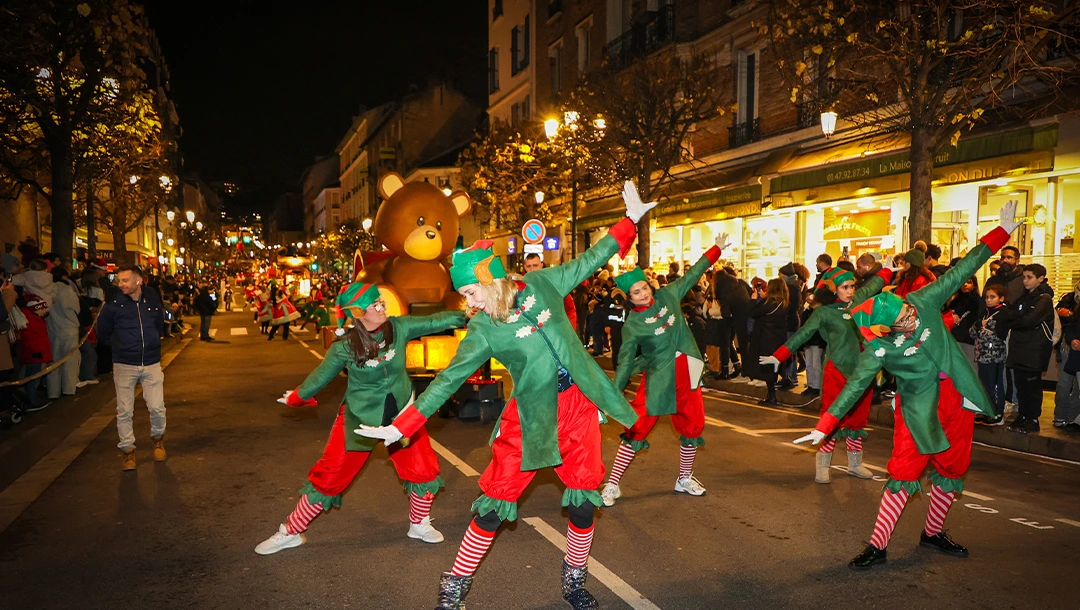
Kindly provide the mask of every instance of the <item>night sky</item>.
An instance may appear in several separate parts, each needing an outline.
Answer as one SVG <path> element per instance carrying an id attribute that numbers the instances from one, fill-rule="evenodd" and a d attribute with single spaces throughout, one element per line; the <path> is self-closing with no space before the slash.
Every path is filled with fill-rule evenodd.
<path id="1" fill-rule="evenodd" d="M 151 0 L 145 4 L 151 27 L 155 28 L 171 74 L 171 96 L 177 105 L 183 134 L 180 144 L 187 168 L 206 180 L 230 180 L 239 183 L 249 193 L 239 211 L 266 209 L 277 193 L 296 188 L 303 168 L 313 162 L 315 155 L 332 153 L 362 105 L 370 108 L 404 95 L 412 84 L 423 85 L 429 77 L 444 78 L 486 107 L 486 0 L 366 1 L 247 2 L 198 0 Z"/>

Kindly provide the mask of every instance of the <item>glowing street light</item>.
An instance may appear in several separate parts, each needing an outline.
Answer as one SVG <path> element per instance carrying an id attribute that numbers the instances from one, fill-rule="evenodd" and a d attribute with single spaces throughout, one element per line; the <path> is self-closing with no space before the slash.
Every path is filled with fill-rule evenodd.
<path id="1" fill-rule="evenodd" d="M 185 253 L 185 247 L 180 247 L 179 250 L 181 254 Z"/>
<path id="2" fill-rule="evenodd" d="M 129 177 L 129 184 L 133 185 L 137 183 L 139 179 L 138 176 L 133 175 Z"/>
<path id="3" fill-rule="evenodd" d="M 552 118 L 544 121 L 544 127 L 547 138 L 552 139 L 557 135 L 560 125 L 559 120 Z"/>
<path id="4" fill-rule="evenodd" d="M 195 212 L 193 211 L 188 210 L 185 214 L 188 222 L 191 223 L 195 222 Z"/>
<path id="5" fill-rule="evenodd" d="M 443 188 L 442 191 L 446 196 L 450 196 L 452 193 L 452 192 L 450 188 Z"/>
<path id="6" fill-rule="evenodd" d="M 159 179 L 159 183 L 166 192 L 167 193 L 171 192 L 172 188 L 172 181 L 170 177 L 166 175 L 161 175 Z"/>
<path id="7" fill-rule="evenodd" d="M 544 192 L 540 191 L 536 191 L 535 196 L 535 200 L 537 204 L 542 204 L 544 200 L 545 196 Z"/>
<path id="8" fill-rule="evenodd" d="M 370 218 L 365 218 L 362 222 L 362 228 L 366 231 L 370 230 L 370 229 L 372 225 L 372 219 Z"/>
<path id="9" fill-rule="evenodd" d="M 836 112 L 830 110 L 822 113 L 820 116 L 822 133 L 827 138 L 834 134 L 838 116 Z"/>
<path id="10" fill-rule="evenodd" d="M 175 218 L 175 212 L 172 210 L 168 210 L 166 213 L 167 221 L 172 222 Z"/>
<path id="11" fill-rule="evenodd" d="M 163 238 L 164 236 L 163 232 L 159 231 L 157 231 L 156 235 L 159 240 Z"/>
<path id="12" fill-rule="evenodd" d="M 168 238 L 166 241 L 167 245 L 171 247 L 172 246 L 175 244 L 175 240 L 172 238 Z"/>
<path id="13" fill-rule="evenodd" d="M 197 230 L 202 230 L 203 228 L 203 222 L 202 224 L 200 220 L 199 222 L 196 222 L 195 225 Z"/>

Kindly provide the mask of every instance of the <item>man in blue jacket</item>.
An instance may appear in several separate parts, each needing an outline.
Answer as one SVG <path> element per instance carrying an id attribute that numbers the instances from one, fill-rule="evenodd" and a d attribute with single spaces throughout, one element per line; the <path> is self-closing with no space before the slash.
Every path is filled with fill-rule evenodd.
<path id="1" fill-rule="evenodd" d="M 153 289 L 145 285 L 142 270 L 138 266 L 120 267 L 117 274 L 120 293 L 103 307 L 98 319 L 98 336 L 100 341 L 112 347 L 113 376 L 117 397 L 117 427 L 119 435 L 118 446 L 123 455 L 123 470 L 135 470 L 135 440 L 132 423 L 136 385 L 142 384 L 143 396 L 151 417 L 151 435 L 153 442 L 153 454 L 156 461 L 165 461 L 166 455 L 163 440 L 166 427 L 166 411 L 163 399 L 163 387 L 164 377 L 160 362 L 161 356 L 160 338 L 164 328 L 163 306 L 159 296 Z"/>

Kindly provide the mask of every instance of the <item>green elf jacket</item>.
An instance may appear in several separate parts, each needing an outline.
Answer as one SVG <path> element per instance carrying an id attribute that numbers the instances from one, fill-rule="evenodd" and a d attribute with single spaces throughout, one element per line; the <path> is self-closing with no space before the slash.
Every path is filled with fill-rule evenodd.
<path id="1" fill-rule="evenodd" d="M 616 389 L 623 391 L 632 376 L 643 369 L 647 374 L 646 395 L 646 411 L 649 416 L 670 415 L 676 413 L 676 354 L 685 354 L 692 365 L 695 360 L 699 366 L 690 366 L 691 376 L 697 371 L 697 378 L 689 380 L 691 388 L 696 388 L 700 382 L 702 357 L 680 307 L 682 299 L 703 274 L 720 256 L 721 250 L 713 245 L 684 276 L 655 291 L 652 305 L 640 311 L 632 310 L 627 313 L 622 330 L 622 344 L 619 354 L 619 363 L 614 382 Z M 642 356 L 634 358 L 640 346 Z"/>
<path id="2" fill-rule="evenodd" d="M 878 294 L 891 278 L 891 270 L 882 269 L 879 273 L 866 282 L 864 286 L 855 291 L 851 302 L 847 303 L 841 302 L 817 307 L 803 326 L 780 348 L 772 355 L 781 362 L 785 361 L 818 331 L 827 344 L 825 355 L 826 361 L 832 361 L 838 370 L 848 378 L 854 373 L 859 359 L 862 340 L 849 312 L 851 308 Z"/>
<path id="3" fill-rule="evenodd" d="M 465 326 L 467 320 L 464 311 L 446 311 L 427 316 L 406 316 L 390 317 L 388 322 L 393 326 L 393 342 L 380 348 L 378 357 L 358 365 L 348 341 L 340 340 L 333 343 L 320 364 L 297 389 L 297 394 L 304 400 L 310 399 L 329 384 L 342 370 L 347 370 L 348 386 L 345 397 L 345 439 L 347 451 L 371 451 L 380 441 L 352 433 L 361 424 L 372 426 L 384 425 L 384 409 L 387 395 L 393 394 L 399 409 L 408 404 L 413 394 L 412 382 L 406 371 L 406 345 L 410 340 L 446 330 Z M 382 332 L 372 335 L 382 344 Z"/>
<path id="4" fill-rule="evenodd" d="M 864 390 L 883 367 L 896 376 L 904 420 L 920 453 L 933 454 L 947 450 L 950 445 L 938 418 L 939 374 L 948 376 L 964 399 L 964 408 L 993 417 L 993 410 L 984 388 L 968 360 L 945 325 L 940 312 L 945 303 L 1008 239 L 1008 233 L 999 227 L 982 238 L 981 242 L 954 266 L 935 281 L 906 296 L 905 301 L 916 308 L 916 330 L 907 334 L 890 333 L 867 343 L 845 385 L 827 412 L 821 416 L 816 429 L 828 435 L 834 431 L 840 418 L 854 406 Z"/>
<path id="5" fill-rule="evenodd" d="M 558 396 L 556 355 L 584 395 L 602 411 L 628 427 L 635 423 L 637 415 L 583 346 L 565 312 L 564 297 L 617 253 L 625 253 L 636 238 L 636 227 L 628 218 L 611 227 L 610 233 L 574 260 L 564 265 L 533 271 L 526 274 L 517 300 L 518 306 L 506 322 L 499 322 L 482 313 L 473 316 L 455 357 L 418 398 L 399 415 L 394 424 L 405 437 L 412 434 L 460 387 L 463 382 L 493 356 L 507 368 L 514 382 L 511 398 L 516 400 L 522 431 L 522 472 L 561 464 L 557 433 Z"/>

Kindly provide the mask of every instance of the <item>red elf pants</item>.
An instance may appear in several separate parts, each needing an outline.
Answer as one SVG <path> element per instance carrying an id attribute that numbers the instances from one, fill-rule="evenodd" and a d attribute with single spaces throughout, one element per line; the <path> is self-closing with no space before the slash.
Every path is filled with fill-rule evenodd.
<path id="1" fill-rule="evenodd" d="M 950 447 L 944 451 L 928 455 L 920 453 L 904 421 L 901 398 L 898 394 L 896 400 L 894 438 L 894 448 L 887 467 L 891 479 L 903 482 L 916 482 L 928 465 L 932 465 L 937 474 L 931 473 L 932 482 L 949 491 L 963 484 L 961 480 L 970 464 L 975 412 L 962 408 L 963 398 L 948 377 L 940 381 L 938 415 Z M 952 484 L 948 484 L 947 480 L 952 480 Z"/>
<path id="2" fill-rule="evenodd" d="M 846 383 L 846 376 L 838 370 L 830 359 L 825 363 L 821 392 L 821 405 L 820 414 L 826 413 Z M 872 400 L 872 388 L 868 387 L 858 400 L 855 406 L 839 422 L 837 429 L 845 429 L 855 431 L 860 431 L 864 429 L 867 423 Z"/>
<path id="3" fill-rule="evenodd" d="M 671 414 L 672 424 L 676 431 L 686 440 L 700 439 L 704 426 L 704 411 L 701 387 L 690 389 L 687 355 L 683 354 L 678 356 L 675 363 L 676 369 L 676 413 Z M 660 417 L 647 414 L 646 395 L 646 373 L 643 373 L 636 395 L 631 404 L 639 416 L 637 422 L 624 433 L 624 439 L 628 441 L 643 441 L 651 432 Z"/>

